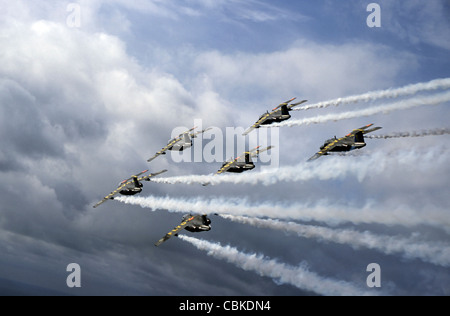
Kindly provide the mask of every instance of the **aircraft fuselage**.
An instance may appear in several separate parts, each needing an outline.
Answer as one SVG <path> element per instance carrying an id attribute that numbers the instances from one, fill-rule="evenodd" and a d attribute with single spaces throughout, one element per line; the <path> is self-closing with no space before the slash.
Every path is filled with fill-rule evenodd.
<path id="1" fill-rule="evenodd" d="M 265 122 L 260 125 L 270 125 L 274 123 L 279 123 L 290 119 L 292 117 L 291 116 L 287 110 L 280 109 L 273 112 L 272 112 Z"/>
<path id="2" fill-rule="evenodd" d="M 180 141 L 173 146 L 169 148 L 168 149 L 168 150 L 173 151 L 184 151 L 184 150 L 192 147 L 193 146 L 193 142 L 192 141 L 186 142 Z"/>
<path id="3" fill-rule="evenodd" d="M 238 163 L 226 171 L 226 172 L 235 173 L 242 173 L 246 171 L 253 170 L 255 167 L 254 163 L 244 163 L 246 162 L 239 163 L 238 161 Z M 223 167 L 227 164 L 225 164 L 221 167 Z"/>
<path id="4" fill-rule="evenodd" d="M 121 195 L 130 196 L 138 194 L 142 192 L 143 184 L 140 182 L 136 180 L 132 183 L 127 185 L 124 189 L 119 192 Z"/>
<path id="5" fill-rule="evenodd" d="M 199 232 L 210 231 L 211 229 L 211 220 L 205 215 L 197 215 L 193 220 L 189 222 L 189 225 L 185 227 L 185 231 L 186 230 L 190 232 Z M 192 217 L 192 215 L 186 215 L 183 217 L 183 221 L 184 221 L 190 217 Z"/>
<path id="6" fill-rule="evenodd" d="M 330 150 L 328 151 L 331 152 L 348 152 L 353 150 L 360 149 L 366 146 L 366 143 L 364 142 L 348 142 L 338 145 Z M 321 147 L 321 151 L 322 150 L 327 146 L 334 141 L 336 140 L 334 139 L 330 139 Z"/>

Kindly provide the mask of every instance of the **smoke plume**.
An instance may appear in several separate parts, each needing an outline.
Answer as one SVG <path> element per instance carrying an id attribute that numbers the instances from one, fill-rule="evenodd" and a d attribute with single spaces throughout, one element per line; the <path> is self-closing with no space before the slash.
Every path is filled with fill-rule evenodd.
<path id="1" fill-rule="evenodd" d="M 450 133 L 450 129 L 448 128 L 442 128 L 438 129 L 424 130 L 419 131 L 407 132 L 400 132 L 383 135 L 366 135 L 365 138 L 370 139 L 381 139 L 402 138 L 412 138 L 417 137 L 434 136 L 449 135 Z"/>
<path id="2" fill-rule="evenodd" d="M 418 236 L 407 238 L 396 236 L 388 236 L 376 235 L 370 232 L 360 232 L 350 229 L 334 229 L 317 226 L 300 224 L 292 222 L 285 222 L 277 220 L 253 218 L 240 216 L 228 215 L 219 215 L 223 218 L 239 223 L 251 225 L 260 228 L 277 230 L 289 233 L 294 233 L 303 238 L 314 238 L 320 241 L 331 242 L 348 245 L 356 249 L 363 248 L 373 249 L 389 255 L 394 254 L 400 254 L 406 258 L 411 259 L 421 259 L 422 261 L 445 267 L 450 267 L 450 244 L 442 242 L 426 242 L 418 240 Z"/>
<path id="3" fill-rule="evenodd" d="M 361 110 L 350 111 L 341 113 L 335 113 L 295 120 L 291 120 L 277 124 L 267 125 L 263 125 L 262 127 L 270 128 L 277 127 L 290 127 L 324 123 L 332 121 L 338 121 L 348 119 L 370 116 L 378 114 L 387 114 L 394 111 L 409 109 L 422 106 L 429 106 L 438 105 L 450 101 L 450 92 L 447 92 L 438 94 L 416 98 L 402 100 L 394 103 L 371 107 Z"/>
<path id="4" fill-rule="evenodd" d="M 447 158 L 449 155 L 448 149 L 444 148 L 435 148 L 424 153 L 418 150 L 414 150 L 391 152 L 378 152 L 367 158 L 363 159 L 356 157 L 346 156 L 345 158 L 335 157 L 324 157 L 321 161 L 317 161 L 313 163 L 307 162 L 303 162 L 294 166 L 286 166 L 258 172 L 254 171 L 248 174 L 218 175 L 194 175 L 164 178 L 155 178 L 151 180 L 156 183 L 171 184 L 204 184 L 217 185 L 223 183 L 255 185 L 260 184 L 268 186 L 275 184 L 281 181 L 292 182 L 308 181 L 313 179 L 328 180 L 339 179 L 345 177 L 352 176 L 356 177 L 359 181 L 363 181 L 367 175 L 376 175 L 382 173 L 389 163 L 401 160 L 403 165 L 415 165 L 420 164 L 424 167 L 433 167 L 437 164 L 442 163 L 447 163 Z M 331 164 L 329 160 L 333 160 Z"/>
<path id="5" fill-rule="evenodd" d="M 261 276 L 271 278 L 280 283 L 290 284 L 300 289 L 316 293 L 321 295 L 334 296 L 351 296 L 376 295 L 376 292 L 370 292 L 360 289 L 353 285 L 347 282 L 322 277 L 313 272 L 310 272 L 304 264 L 296 267 L 281 263 L 276 260 L 267 258 L 262 255 L 244 253 L 233 247 L 227 246 L 223 246 L 219 243 L 213 243 L 182 235 L 179 235 L 180 239 L 190 243 L 200 250 L 206 251 L 208 255 L 220 260 L 224 260 L 246 271 L 251 271 L 255 272 Z"/>
<path id="6" fill-rule="evenodd" d="M 361 102 L 367 102 L 385 98 L 395 98 L 409 96 L 413 95 L 420 92 L 428 91 L 432 91 L 440 89 L 450 89 L 450 78 L 446 78 L 444 79 L 437 79 L 426 83 L 422 83 L 414 84 L 399 88 L 369 92 L 364 94 L 335 99 L 334 100 L 326 101 L 297 108 L 293 109 L 296 111 L 302 111 L 312 109 L 322 108 L 326 108 L 331 106 L 335 106 L 358 103 Z"/>
<path id="7" fill-rule="evenodd" d="M 338 205 L 334 202 L 323 200 L 314 205 L 297 203 L 290 204 L 277 202 L 250 203 L 246 199 L 228 198 L 218 198 L 208 199 L 200 197 L 188 199 L 176 199 L 168 197 L 119 197 L 114 200 L 127 204 L 139 206 L 153 210 L 165 210 L 178 213 L 213 214 L 227 214 L 262 218 L 266 217 L 274 219 L 297 220 L 308 222 L 312 221 L 321 222 L 331 225 L 346 223 L 360 224 L 367 223 L 408 226 L 427 225 L 440 227 L 450 230 L 450 219 L 446 211 L 438 208 L 428 207 L 426 211 L 406 205 L 398 205 L 392 206 L 369 202 L 362 206 L 356 207 L 345 205 Z"/>

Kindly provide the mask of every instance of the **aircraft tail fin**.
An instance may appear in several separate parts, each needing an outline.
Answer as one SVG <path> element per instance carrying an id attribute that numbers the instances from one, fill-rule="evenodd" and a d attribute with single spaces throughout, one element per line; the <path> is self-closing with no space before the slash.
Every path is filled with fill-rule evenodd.
<path id="1" fill-rule="evenodd" d="M 375 128 L 368 129 L 364 131 L 364 134 L 366 134 L 382 129 L 382 127 L 373 127 Z"/>
<path id="2" fill-rule="evenodd" d="M 138 177 L 134 176 L 133 175 L 132 180 L 133 180 L 136 187 L 140 187 L 141 186 L 138 180 Z"/>
<path id="3" fill-rule="evenodd" d="M 281 108 L 282 115 L 290 115 L 289 112 L 290 111 L 288 107 L 288 105 L 283 105 Z"/>
<path id="4" fill-rule="evenodd" d="M 365 143 L 364 136 L 366 134 L 382 129 L 382 127 L 373 127 L 373 128 L 362 130 L 355 134 L 355 142 L 358 143 Z"/>
<path id="5" fill-rule="evenodd" d="M 361 131 L 355 134 L 355 143 L 365 143 L 363 131 L 362 133 Z"/>

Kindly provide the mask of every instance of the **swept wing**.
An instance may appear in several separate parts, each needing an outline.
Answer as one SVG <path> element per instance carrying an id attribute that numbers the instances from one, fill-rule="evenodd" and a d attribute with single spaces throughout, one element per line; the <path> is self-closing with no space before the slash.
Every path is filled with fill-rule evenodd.
<path id="1" fill-rule="evenodd" d="M 352 132 L 342 138 L 336 139 L 330 143 L 313 156 L 307 161 L 312 161 L 317 159 L 324 155 L 325 155 L 337 146 L 345 143 L 349 140 L 352 140 L 356 137 L 354 136 L 360 132 L 364 134 L 370 133 L 375 131 L 381 129 L 381 127 L 375 127 L 370 129 L 368 129 L 374 125 L 375 124 L 369 124 L 365 126 L 358 129 L 353 130 Z"/>
<path id="2" fill-rule="evenodd" d="M 183 222 L 162 238 L 156 243 L 155 242 L 155 246 L 159 246 L 163 243 L 169 239 L 173 236 L 177 234 L 188 226 L 191 221 L 195 219 L 194 215 Z"/>
<path id="3" fill-rule="evenodd" d="M 158 157 L 165 154 L 165 153 L 177 143 L 182 140 L 185 134 L 189 134 L 190 133 L 198 127 L 195 127 L 181 134 L 177 137 L 169 141 L 169 143 L 163 148 L 159 151 L 152 157 L 147 160 L 147 162 L 151 162 L 152 161 Z M 198 132 L 196 135 L 200 134 L 202 132 Z M 195 133 L 191 134 L 192 135 Z"/>
<path id="4" fill-rule="evenodd" d="M 98 207 L 107 201 L 112 199 L 130 184 L 134 183 L 135 180 L 140 181 L 150 181 L 150 178 L 161 174 L 167 172 L 167 170 L 163 170 L 159 172 L 155 173 L 139 178 L 142 175 L 149 171 L 145 170 L 138 174 L 133 176 L 126 180 L 122 181 L 118 188 L 105 197 L 99 202 L 92 207 L 96 208 Z"/>

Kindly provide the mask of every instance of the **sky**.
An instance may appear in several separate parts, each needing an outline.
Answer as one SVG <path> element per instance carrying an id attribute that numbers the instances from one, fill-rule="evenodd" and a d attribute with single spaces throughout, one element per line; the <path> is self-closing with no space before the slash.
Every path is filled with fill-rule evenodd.
<path id="1" fill-rule="evenodd" d="M 374 135 L 450 128 L 448 86 L 336 106 L 291 112 L 293 122 L 306 118 L 338 115 L 393 104 L 396 109 L 309 124 L 260 129 L 245 139 L 238 134 L 255 122 L 261 114 L 293 96 L 312 104 L 377 91 L 385 91 L 450 77 L 450 6 L 446 0 L 379 1 L 381 27 L 368 27 L 368 6 L 372 1 L 308 1 L 218 0 L 54 1 L 0 0 L 0 253 L 0 295 L 275 295 L 332 295 L 344 288 L 352 295 L 450 295 L 450 250 L 449 134 L 423 137 L 368 139 L 366 148 L 348 155 L 323 157 L 313 163 L 305 163 L 327 139 L 346 135 L 354 129 L 372 123 L 383 128 Z M 209 175 L 217 171 L 225 160 L 238 155 L 238 143 L 249 146 L 270 144 L 276 146 L 254 170 L 205 188 L 191 179 L 191 175 Z M 94 210 L 92 206 L 115 188 L 124 179 L 147 168 L 153 172 L 168 169 L 161 182 L 146 183 L 138 199 L 111 201 Z M 163 147 L 176 132 L 197 125 L 214 130 L 194 140 L 194 147 L 184 153 L 184 162 L 177 154 L 160 157 L 150 164 L 145 161 Z M 186 238 L 173 238 L 157 249 L 153 244 L 179 223 L 184 213 L 208 213 L 212 221 L 212 231 L 196 234 L 185 232 Z M 68 288 L 66 267 L 73 262 L 81 267 L 82 288 Z M 370 263 L 377 263 L 381 269 L 381 288 L 370 289 L 366 283 Z M 213 141 L 217 143 L 213 157 L 206 157 Z M 185 177 L 179 183 L 167 184 L 175 176 Z M 200 152 L 200 162 L 188 161 Z M 426 101 L 438 97 L 440 102 Z"/>

